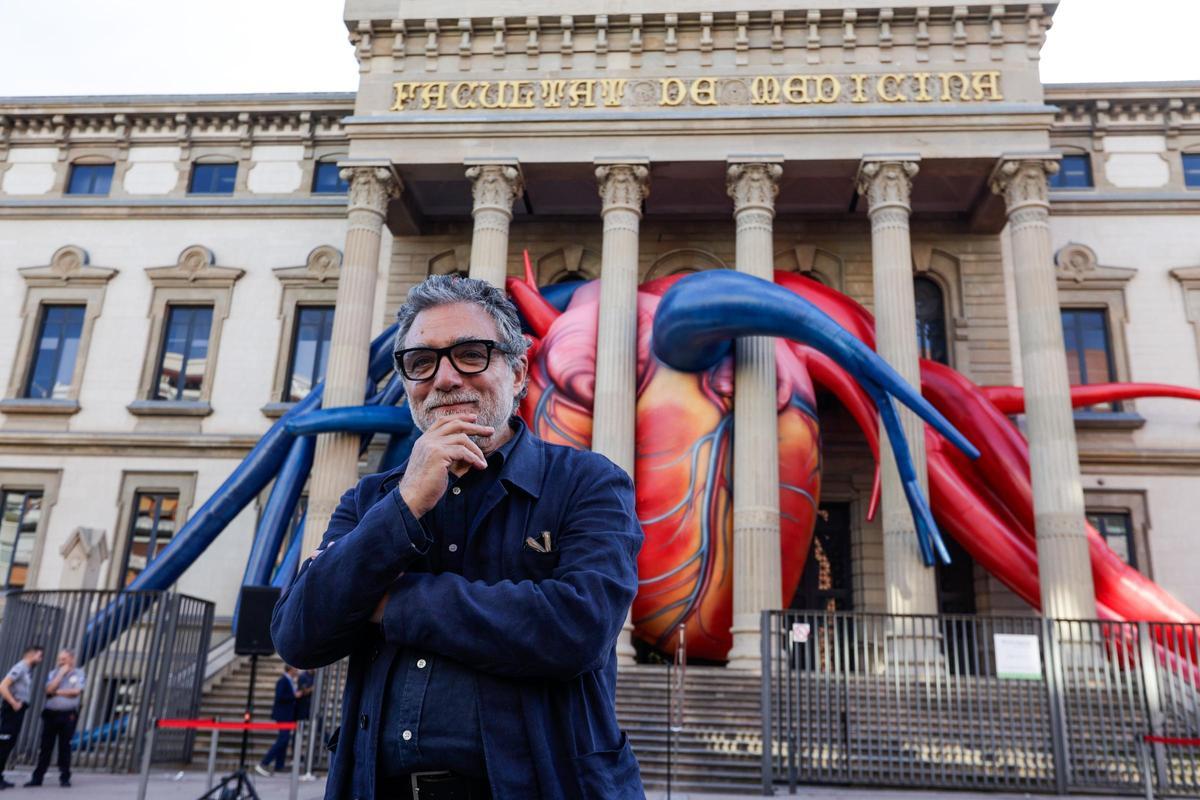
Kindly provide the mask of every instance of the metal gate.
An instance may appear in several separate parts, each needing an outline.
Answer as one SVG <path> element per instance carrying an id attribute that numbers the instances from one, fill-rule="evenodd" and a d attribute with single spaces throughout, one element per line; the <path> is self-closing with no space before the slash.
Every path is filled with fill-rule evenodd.
<path id="1" fill-rule="evenodd" d="M 908 616 L 840 612 L 766 611 L 763 617 L 763 789 L 769 794 L 775 784 L 824 783 L 1034 791 L 1142 792 L 1148 777 L 1162 793 L 1195 793 L 1200 786 L 1200 749 L 1179 742 L 1200 735 L 1200 705 L 1197 630 L 1191 626 L 950 615 Z M 1156 744 L 1142 756 L 1145 735 L 1173 738 L 1175 744 Z"/>
<path id="2" fill-rule="evenodd" d="M 19 591 L 6 595 L 3 623 L 0 627 L 0 663 L 5 670 L 19 659 L 28 644 L 39 644 L 45 648 L 45 660 L 33 673 L 34 687 L 44 686 L 58 651 L 65 648 L 74 650 L 88 680 L 72 745 L 75 766 L 121 772 L 133 771 L 139 762 L 142 736 L 151 719 L 165 717 L 194 717 L 198 711 L 205 663 L 211 636 L 214 606 L 211 602 L 188 596 L 163 592 L 84 591 Z M 44 693 L 35 690 L 12 759 L 17 764 L 33 764 L 36 760 Z M 177 763 L 190 761 L 193 731 L 165 731 L 155 739 L 154 760 Z M 81 649 L 88 641 L 95 643 L 87 653 Z"/>

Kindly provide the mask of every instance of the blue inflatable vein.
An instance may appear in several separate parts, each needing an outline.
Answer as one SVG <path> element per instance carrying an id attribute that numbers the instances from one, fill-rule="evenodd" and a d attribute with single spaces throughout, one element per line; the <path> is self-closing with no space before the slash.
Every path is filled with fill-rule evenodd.
<path id="1" fill-rule="evenodd" d="M 955 446 L 974 459 L 980 452 L 908 383 L 878 355 L 811 302 L 774 283 L 733 271 L 710 271 L 684 277 L 664 294 L 656 313 L 651 343 L 655 356 L 672 368 L 692 372 L 707 370 L 729 354 L 734 338 L 755 335 L 783 337 L 812 347 L 833 359 L 860 384 L 877 406 L 915 522 L 919 547 L 925 564 L 932 567 L 936 558 L 947 564 L 950 559 L 918 480 L 894 401 L 898 399 Z"/>

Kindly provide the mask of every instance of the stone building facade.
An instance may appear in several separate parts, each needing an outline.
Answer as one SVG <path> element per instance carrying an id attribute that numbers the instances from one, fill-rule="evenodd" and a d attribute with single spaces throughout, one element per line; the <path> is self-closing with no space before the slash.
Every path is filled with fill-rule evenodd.
<path id="1" fill-rule="evenodd" d="M 364 384 L 353 356 L 388 323 L 409 287 L 429 274 L 458 272 L 496 281 L 523 273 L 522 250 L 528 250 L 539 282 L 601 277 L 604 286 L 597 394 L 627 395 L 630 293 L 644 280 L 698 268 L 802 272 L 846 293 L 878 314 L 883 354 L 902 371 L 915 367 L 916 345 L 982 385 L 1054 386 L 1106 379 L 1200 385 L 1200 84 L 1041 85 L 1036 61 L 1055 4 L 919 5 L 829 0 L 818 9 L 772 9 L 744 0 L 608 4 L 607 11 L 573 0 L 542 16 L 517 3 L 407 3 L 349 0 L 345 15 L 361 68 L 356 95 L 14 98 L 0 100 L 0 355 L 8 390 L 0 401 L 0 490 L 21 534 L 0 565 L 10 584 L 47 589 L 66 583 L 62 548 L 79 528 L 105 532 L 108 558 L 97 573 L 101 586 L 122 586 L 151 529 L 167 537 L 217 486 L 298 391 L 296 365 L 324 347 L 330 403 L 355 404 Z M 1086 510 L 1140 569 L 1192 607 L 1200 607 L 1190 540 L 1200 462 L 1200 406 L 1161 398 L 1071 414 L 1060 389 L 1022 421 L 1035 447 L 1034 483 L 1071 488 L 1038 504 L 1044 578 L 1065 589 L 1053 601 L 1062 615 L 1080 614 L 1082 510 Z M 1023 603 L 969 561 L 938 573 L 919 566 L 908 516 L 885 477 L 883 514 L 867 521 L 871 458 L 847 415 L 824 405 L 823 575 L 808 578 L 794 602 L 863 610 L 1027 613 Z M 734 659 L 758 652 L 748 620 L 772 600 L 770 553 L 778 538 L 778 504 L 755 494 L 767 459 L 759 447 L 735 456 L 735 632 Z M 261 502 L 246 509 L 178 584 L 230 614 Z M 360 465 L 347 440 L 322 441 L 309 491 L 309 536 Z M 749 342 L 740 353 L 738 431 L 756 431 L 770 452 L 773 415 L 752 410 L 774 373 Z M 167 376 L 173 309 L 211 308 L 203 354 L 184 347 L 192 373 Z M 612 403 L 598 413 L 595 447 L 627 467 L 633 418 Z M 49 391 L 30 390 L 42 352 L 74 337 L 75 348 Z M 305 340 L 317 311 L 336 306 L 338 319 Z M 47 308 L 79 308 L 54 335 Z M 1053 346 L 1067 356 L 1042 374 Z"/>

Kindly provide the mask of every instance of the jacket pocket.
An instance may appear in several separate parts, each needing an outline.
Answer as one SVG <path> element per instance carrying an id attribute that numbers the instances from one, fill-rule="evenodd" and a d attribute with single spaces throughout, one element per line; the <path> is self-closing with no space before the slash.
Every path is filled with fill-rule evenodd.
<path id="1" fill-rule="evenodd" d="M 536 551 L 525 545 L 522 550 L 520 562 L 523 573 L 522 577 L 538 581 L 550 578 L 558 564 L 560 554 L 555 550 L 544 553 Z"/>
<path id="2" fill-rule="evenodd" d="M 645 797 L 640 778 L 640 768 L 626 735 L 623 731 L 617 749 L 597 751 L 578 756 L 573 760 L 582 795 L 585 800 L 641 800 Z"/>

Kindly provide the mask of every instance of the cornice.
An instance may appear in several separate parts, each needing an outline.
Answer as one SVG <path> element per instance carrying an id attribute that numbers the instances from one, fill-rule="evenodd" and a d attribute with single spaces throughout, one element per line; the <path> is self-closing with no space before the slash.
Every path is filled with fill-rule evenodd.
<path id="1" fill-rule="evenodd" d="M 58 456 L 71 455 L 126 455 L 176 457 L 185 450 L 191 458 L 243 458 L 258 441 L 259 434 L 147 434 L 115 432 L 84 433 L 80 432 L 0 431 L 0 456 L 23 455 L 43 456 L 50 452 Z"/>

